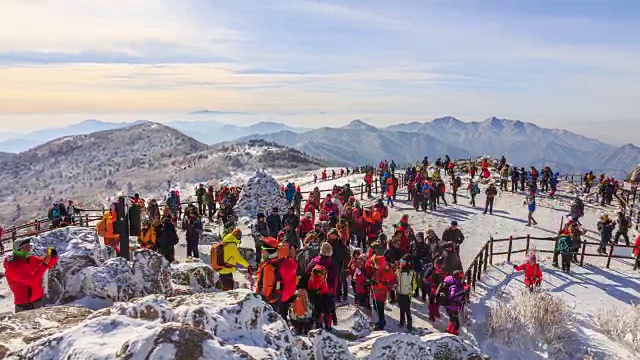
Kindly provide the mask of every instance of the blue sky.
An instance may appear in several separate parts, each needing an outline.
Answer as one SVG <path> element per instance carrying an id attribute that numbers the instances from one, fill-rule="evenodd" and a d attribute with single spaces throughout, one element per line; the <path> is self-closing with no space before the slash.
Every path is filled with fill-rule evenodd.
<path id="1" fill-rule="evenodd" d="M 0 0 L 0 100 L 0 118 L 6 130 L 17 131 L 74 123 L 89 117 L 116 121 L 149 118 L 160 121 L 172 120 L 196 109 L 249 112 L 263 118 L 306 126 L 342 124 L 358 117 L 379 125 L 451 115 L 470 121 L 495 116 L 531 121 L 543 126 L 566 128 L 616 143 L 634 142 L 632 130 L 640 130 L 640 1 L 625 0 L 547 1 L 468 0 L 340 1 L 277 0 L 247 1 L 94 0 L 85 2 L 73 0 Z M 239 123 L 255 120 L 238 116 Z"/>

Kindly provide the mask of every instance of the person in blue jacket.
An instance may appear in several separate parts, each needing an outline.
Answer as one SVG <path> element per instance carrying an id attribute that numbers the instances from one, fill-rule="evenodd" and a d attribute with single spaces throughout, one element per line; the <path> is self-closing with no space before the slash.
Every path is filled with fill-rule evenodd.
<path id="1" fill-rule="evenodd" d="M 289 182 L 286 187 L 285 190 L 285 195 L 287 202 L 291 205 L 294 199 L 295 194 L 296 192 L 295 185 L 291 182 Z"/>
<path id="2" fill-rule="evenodd" d="M 536 220 L 534 219 L 533 215 L 536 209 L 536 203 L 535 194 L 536 193 L 532 192 L 526 196 L 525 204 L 529 205 L 528 206 L 528 222 L 527 226 L 532 226 L 532 222 L 534 226 L 538 224 Z"/>

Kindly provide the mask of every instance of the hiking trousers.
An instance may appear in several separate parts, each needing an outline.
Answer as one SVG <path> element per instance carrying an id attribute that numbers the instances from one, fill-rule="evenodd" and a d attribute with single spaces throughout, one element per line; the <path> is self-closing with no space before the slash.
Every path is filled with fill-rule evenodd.
<path id="1" fill-rule="evenodd" d="M 494 202 L 494 199 L 492 198 L 487 198 L 486 200 L 484 214 L 486 214 L 488 210 L 491 215 L 492 215 L 493 206 Z"/>
<path id="2" fill-rule="evenodd" d="M 412 323 L 411 306 L 410 308 L 411 303 L 411 299 L 410 295 L 402 295 L 398 294 L 397 296 L 398 304 L 400 312 L 400 324 L 401 328 L 405 323 L 406 319 L 407 328 L 410 329 L 412 328 Z"/>
<path id="3" fill-rule="evenodd" d="M 187 257 L 198 258 L 199 258 L 199 243 L 200 242 L 191 240 L 190 242 L 188 239 L 187 244 Z"/>
<path id="4" fill-rule="evenodd" d="M 572 253 L 571 252 L 567 252 L 565 253 L 561 253 L 561 260 L 562 270 L 568 273 L 570 270 Z"/>
<path id="5" fill-rule="evenodd" d="M 628 234 L 628 230 L 626 231 L 620 231 L 618 230 L 615 235 L 614 240 L 614 242 L 617 244 L 619 242 L 619 238 L 622 236 L 625 241 L 626 245 L 629 246 L 630 244 L 630 242 Z"/>

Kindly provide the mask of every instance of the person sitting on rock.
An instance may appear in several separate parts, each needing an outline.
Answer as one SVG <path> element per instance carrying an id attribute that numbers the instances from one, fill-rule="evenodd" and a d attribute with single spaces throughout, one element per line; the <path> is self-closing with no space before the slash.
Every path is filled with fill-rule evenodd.
<path id="1" fill-rule="evenodd" d="M 42 282 L 45 272 L 55 266 L 58 259 L 56 248 L 51 248 L 47 250 L 47 255 L 41 258 L 30 254 L 31 248 L 30 239 L 18 239 L 14 243 L 13 254 L 5 258 L 4 265 L 7 281 L 14 297 L 15 311 L 16 313 L 41 307 L 44 294 Z"/>

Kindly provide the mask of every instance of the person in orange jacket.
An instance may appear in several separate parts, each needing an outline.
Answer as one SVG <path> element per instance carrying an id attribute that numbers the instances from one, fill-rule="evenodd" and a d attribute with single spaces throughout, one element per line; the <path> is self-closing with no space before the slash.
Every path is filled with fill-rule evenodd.
<path id="1" fill-rule="evenodd" d="M 395 190 L 393 179 L 394 178 L 390 177 L 386 179 L 386 189 L 387 201 L 387 205 L 389 205 L 394 208 L 394 204 L 393 202 Z"/>
<path id="2" fill-rule="evenodd" d="M 17 313 L 23 311 L 36 309 L 43 305 L 42 300 L 44 296 L 44 291 L 42 286 L 42 282 L 45 272 L 56 265 L 58 258 L 56 248 L 49 248 L 45 257 L 41 257 L 30 255 L 31 247 L 30 238 L 15 240 L 13 254 L 5 258 L 4 262 L 5 274 L 10 288 L 14 296 L 15 312 Z"/>
<path id="3" fill-rule="evenodd" d="M 525 284 L 531 293 L 535 287 L 539 287 L 542 281 L 542 273 L 540 267 L 536 261 L 536 256 L 533 252 L 529 257 L 528 261 L 521 265 L 515 265 L 513 266 L 516 271 L 525 271 Z"/>
<path id="4" fill-rule="evenodd" d="M 373 267 L 373 275 L 371 280 L 372 284 L 371 288 L 372 296 L 374 300 L 374 307 L 378 317 L 378 321 L 376 325 L 376 330 L 384 330 L 386 325 L 385 310 L 385 305 L 389 291 L 396 281 L 396 277 L 392 269 L 387 266 L 384 256 L 380 256 L 374 255 L 370 260 Z"/>
<path id="5" fill-rule="evenodd" d="M 267 237 L 263 243 L 263 261 L 259 266 L 257 271 L 256 292 L 261 295 L 265 302 L 269 303 L 276 312 L 277 312 L 286 320 L 288 316 L 290 306 L 293 301 L 296 290 L 298 265 L 296 261 L 291 258 L 289 244 L 285 243 L 280 243 L 272 237 Z"/>

